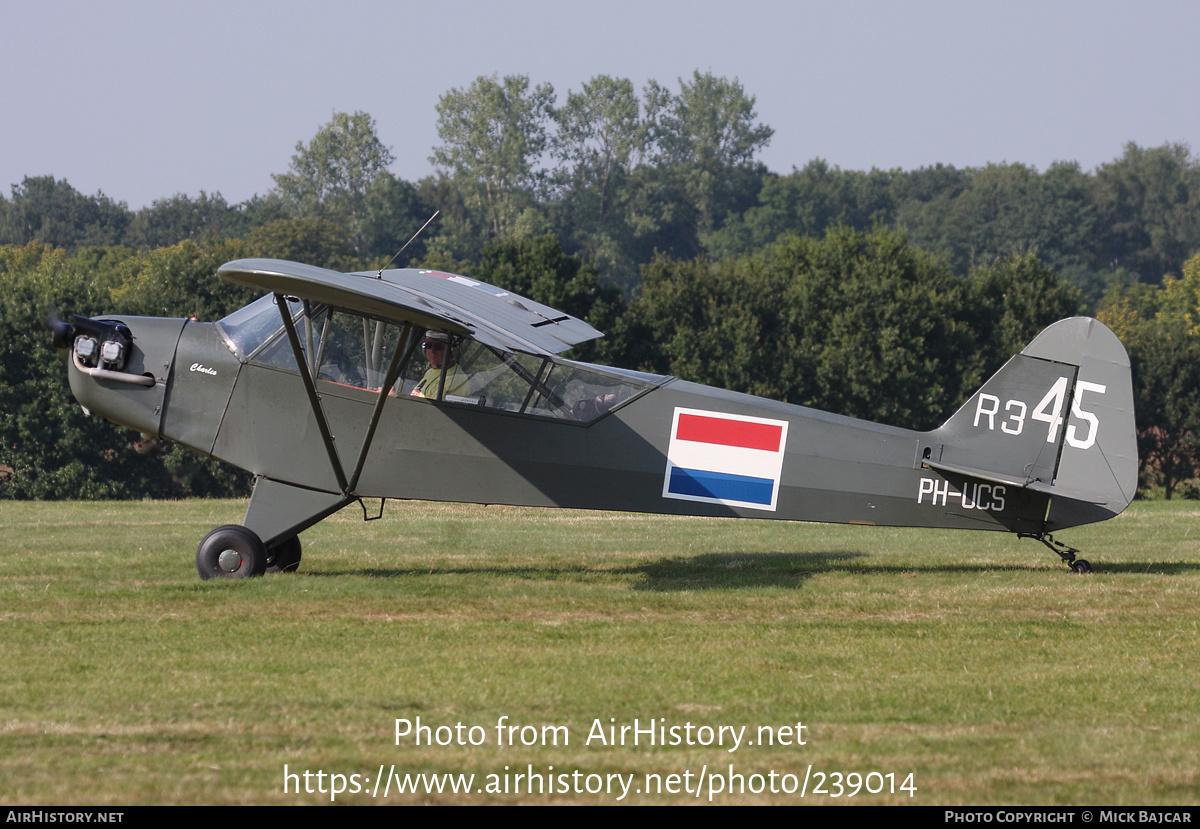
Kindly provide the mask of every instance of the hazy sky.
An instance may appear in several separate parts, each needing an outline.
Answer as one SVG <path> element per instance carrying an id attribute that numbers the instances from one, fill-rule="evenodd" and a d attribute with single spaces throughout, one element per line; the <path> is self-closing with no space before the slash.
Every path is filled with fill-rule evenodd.
<path id="1" fill-rule="evenodd" d="M 757 116 L 776 131 L 762 159 L 772 171 L 786 172 L 818 156 L 845 169 L 1023 162 L 1044 169 L 1056 160 L 1078 161 L 1086 171 L 1120 155 L 1128 140 L 1147 146 L 1183 141 L 1200 151 L 1200 68 L 1196 56 L 1200 2 L 967 2 L 842 2 L 594 0 L 586 4 L 524 0 L 413 2 L 353 0 L 334 2 L 73 2 L 0 0 L 0 113 L 0 193 L 27 175 L 54 174 L 90 195 L 98 190 L 135 208 L 176 193 L 220 192 L 232 203 L 272 188 L 271 174 L 286 172 L 297 141 L 307 142 L 335 111 L 367 111 L 397 158 L 392 171 L 411 181 L 431 173 L 438 97 L 483 75 L 528 74 L 534 83 L 551 82 L 561 98 L 598 73 L 630 78 L 638 89 L 651 78 L 678 90 L 678 78 L 699 69 L 739 80 L 757 100 Z"/>

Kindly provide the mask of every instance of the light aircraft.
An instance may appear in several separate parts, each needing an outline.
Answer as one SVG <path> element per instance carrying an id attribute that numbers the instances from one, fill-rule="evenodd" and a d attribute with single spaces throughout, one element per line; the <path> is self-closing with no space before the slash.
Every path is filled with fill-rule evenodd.
<path id="1" fill-rule="evenodd" d="M 1078 573 L 1091 568 L 1052 532 L 1113 517 L 1127 507 L 1137 488 L 1137 458 L 1129 358 L 1117 337 L 1096 319 L 1072 318 L 1053 324 L 1010 360 L 938 429 L 911 431 L 651 374 L 575 362 L 558 356 L 572 346 L 602 335 L 583 321 L 483 282 L 448 273 L 410 269 L 344 273 L 279 260 L 242 259 L 221 266 L 219 277 L 266 292 L 263 297 L 217 322 L 131 316 L 50 320 L 56 345 L 69 351 L 69 386 L 85 410 L 152 436 L 164 438 L 253 472 L 256 481 L 243 524 L 216 527 L 200 542 L 195 561 L 202 578 L 240 578 L 296 569 L 301 557 L 300 532 L 353 502 L 366 498 L 410 499 L 862 524 L 1009 531 L 1041 541 Z"/>

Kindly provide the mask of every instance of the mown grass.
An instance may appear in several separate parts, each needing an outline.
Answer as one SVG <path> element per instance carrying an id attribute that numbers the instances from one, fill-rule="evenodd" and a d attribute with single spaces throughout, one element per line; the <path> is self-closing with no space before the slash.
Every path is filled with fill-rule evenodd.
<path id="1" fill-rule="evenodd" d="M 916 797 L 860 794 L 851 800 L 808 794 L 804 802 L 956 804 L 1195 804 L 1200 796 L 1200 600 L 1200 511 L 1191 503 L 1140 503 L 1112 522 L 1063 533 L 1096 567 L 1090 577 L 1073 576 L 1041 545 L 1001 535 L 390 502 L 381 520 L 366 523 L 352 507 L 305 532 L 302 572 L 235 583 L 199 581 L 193 565 L 194 546 L 212 525 L 240 522 L 244 502 L 192 501 L 181 503 L 0 503 L 0 804 L 281 803 L 329 802 L 328 794 L 283 794 L 283 768 L 376 776 L 380 764 L 404 772 L 516 773 L 524 770 L 635 775 L 734 770 L 741 774 L 840 772 L 915 774 Z M 807 725 L 805 746 L 586 746 L 592 722 L 628 724 L 634 719 L 716 726 Z M 483 725 L 488 742 L 476 747 L 395 745 L 394 719 L 419 717 L 430 725 Z M 396 797 L 342 794 L 337 802 L 614 802 L 611 795 L 482 793 Z M 567 725 L 570 745 L 499 747 L 493 726 L 504 715 L 512 725 Z M 716 803 L 799 803 L 796 794 L 717 794 Z M 623 802 L 694 802 L 693 796 L 642 793 Z"/>

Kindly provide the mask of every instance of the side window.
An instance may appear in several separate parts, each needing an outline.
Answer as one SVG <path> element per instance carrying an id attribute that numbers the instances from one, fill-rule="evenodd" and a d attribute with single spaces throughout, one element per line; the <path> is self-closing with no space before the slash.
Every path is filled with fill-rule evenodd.
<path id="1" fill-rule="evenodd" d="M 378 391 L 386 378 L 387 369 L 397 348 L 402 348 L 403 326 L 371 319 L 344 310 L 306 304 L 294 320 L 296 331 L 306 363 L 315 380 L 328 382 L 343 386 Z M 293 348 L 285 331 L 281 329 L 269 342 L 250 358 L 253 362 L 297 371 Z"/>
<path id="2" fill-rule="evenodd" d="M 292 304 L 294 323 L 303 357 L 315 381 L 376 392 L 382 388 L 392 357 L 412 343 L 415 349 L 390 393 L 397 396 L 416 397 L 534 417 L 589 423 L 656 385 L 660 377 L 503 350 L 466 338 L 378 320 L 326 306 L 298 301 Z M 228 337 L 256 363 L 297 371 L 295 355 L 272 297 L 266 297 L 220 322 Z"/>
<path id="3" fill-rule="evenodd" d="M 320 322 L 320 334 L 317 339 L 316 378 L 347 386 L 376 391 L 383 385 L 389 365 L 397 348 L 401 348 L 402 326 L 367 318 L 339 310 L 332 310 Z"/>
<path id="4" fill-rule="evenodd" d="M 650 388 L 650 384 L 617 374 L 613 374 L 579 364 L 563 362 L 555 363 L 538 386 L 527 410 L 529 413 L 587 422 L 595 419 Z"/>
<path id="5" fill-rule="evenodd" d="M 545 362 L 544 358 L 521 354 L 500 351 L 473 341 L 464 351 L 462 365 L 471 377 L 470 397 L 479 405 L 511 412 L 522 412 L 532 395 L 532 390 Z"/>
<path id="6" fill-rule="evenodd" d="M 327 316 L 324 307 L 305 304 L 301 307 L 300 313 L 293 315 L 293 322 L 300 340 L 302 350 L 311 369 L 313 364 L 311 355 L 319 353 L 321 341 L 322 324 Z M 283 368 L 297 370 L 293 349 L 281 322 L 275 335 L 261 348 L 250 356 L 251 362 Z M 278 309 L 273 309 L 278 319 Z"/>
<path id="7" fill-rule="evenodd" d="M 406 393 L 435 398 L 439 383 L 444 385 L 442 399 L 447 402 L 533 416 L 580 422 L 590 422 L 651 387 L 653 378 L 644 378 L 549 358 L 505 351 L 472 340 L 449 338 L 444 354 L 427 336 L 424 362 L 415 357 L 406 378 Z M 445 381 L 440 380 L 439 370 L 445 370 Z"/>

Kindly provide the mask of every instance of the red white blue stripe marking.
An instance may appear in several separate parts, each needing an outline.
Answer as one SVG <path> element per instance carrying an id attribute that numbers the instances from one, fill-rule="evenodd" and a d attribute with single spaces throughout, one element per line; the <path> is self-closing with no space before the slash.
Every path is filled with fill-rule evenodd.
<path id="1" fill-rule="evenodd" d="M 787 437 L 787 421 L 775 420 L 676 407 L 674 413 L 662 496 L 668 498 L 775 511 Z"/>

